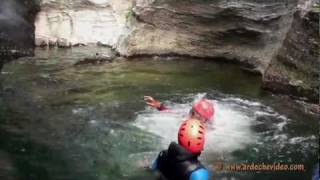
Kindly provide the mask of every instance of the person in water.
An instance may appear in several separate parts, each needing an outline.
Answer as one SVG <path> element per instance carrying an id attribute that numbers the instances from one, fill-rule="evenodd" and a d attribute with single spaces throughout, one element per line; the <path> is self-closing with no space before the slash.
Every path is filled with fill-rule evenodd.
<path id="1" fill-rule="evenodd" d="M 204 98 L 202 98 L 194 103 L 189 113 L 189 116 L 190 118 L 200 120 L 200 121 L 205 123 L 210 122 L 213 120 L 214 112 L 214 107 L 212 103 L 208 100 Z M 144 99 L 149 106 L 157 109 L 160 111 L 164 111 L 169 112 L 167 111 L 172 111 L 171 109 L 167 107 L 159 101 L 150 96 L 144 96 Z"/>
<path id="2" fill-rule="evenodd" d="M 198 120 L 194 119 L 190 119 L 183 122 L 180 127 L 178 133 L 178 144 L 174 142 L 171 142 L 167 150 L 161 151 L 158 156 L 154 161 L 152 165 L 152 170 L 160 172 L 162 178 L 168 180 L 209 180 L 209 175 L 208 170 L 202 165 L 198 159 L 203 149 L 205 141 L 205 129 L 203 123 Z"/>

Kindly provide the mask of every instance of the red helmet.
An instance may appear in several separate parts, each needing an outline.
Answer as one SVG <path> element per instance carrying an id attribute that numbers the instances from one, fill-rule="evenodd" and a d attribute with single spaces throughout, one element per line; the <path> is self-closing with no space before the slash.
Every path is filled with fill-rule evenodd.
<path id="1" fill-rule="evenodd" d="M 198 120 L 194 119 L 191 119 L 184 121 L 181 125 L 178 132 L 178 143 L 190 152 L 194 154 L 200 153 L 203 149 L 205 141 L 205 130 L 203 124 Z"/>
<path id="2" fill-rule="evenodd" d="M 205 99 L 202 99 L 194 103 L 192 107 L 193 111 L 194 111 L 200 115 L 204 120 L 205 118 L 205 122 L 206 121 L 211 120 L 214 114 L 214 107 L 212 103 Z"/>

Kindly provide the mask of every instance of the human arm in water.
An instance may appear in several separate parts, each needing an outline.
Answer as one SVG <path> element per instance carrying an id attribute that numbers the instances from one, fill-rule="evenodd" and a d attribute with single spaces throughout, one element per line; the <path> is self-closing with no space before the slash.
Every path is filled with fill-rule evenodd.
<path id="1" fill-rule="evenodd" d="M 144 101 L 145 101 L 147 102 L 145 103 L 151 107 L 155 108 L 160 111 L 165 111 L 170 109 L 165 106 L 159 101 L 154 99 L 153 97 L 149 96 L 144 96 Z"/>

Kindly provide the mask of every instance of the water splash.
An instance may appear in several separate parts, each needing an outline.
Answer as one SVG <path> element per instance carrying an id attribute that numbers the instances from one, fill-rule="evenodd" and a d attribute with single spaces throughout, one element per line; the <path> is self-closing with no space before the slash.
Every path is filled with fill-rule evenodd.
<path id="1" fill-rule="evenodd" d="M 252 131 L 250 127 L 255 119 L 254 117 L 250 117 L 246 112 L 240 110 L 242 104 L 235 104 L 236 100 L 232 103 L 219 100 L 211 100 L 215 106 L 216 112 L 213 123 L 208 125 L 206 140 L 205 151 L 214 152 L 231 152 L 235 150 L 243 148 L 247 144 L 253 143 L 255 140 L 257 135 Z M 162 137 L 162 144 L 164 148 L 172 141 L 177 141 L 177 133 L 180 123 L 187 118 L 187 116 L 193 102 L 205 96 L 205 94 L 198 94 L 194 95 L 190 95 L 186 98 L 194 100 L 181 104 L 172 103 L 168 104 L 175 112 L 161 112 L 148 108 L 138 114 L 137 118 L 134 125 L 148 132 L 150 132 Z"/>

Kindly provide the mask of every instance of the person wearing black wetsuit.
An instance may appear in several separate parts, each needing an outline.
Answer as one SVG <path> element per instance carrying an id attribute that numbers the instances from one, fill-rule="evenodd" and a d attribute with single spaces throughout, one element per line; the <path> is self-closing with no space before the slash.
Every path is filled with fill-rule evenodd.
<path id="1" fill-rule="evenodd" d="M 203 148 L 204 142 L 204 130 L 203 126 L 201 122 L 197 120 L 192 119 L 183 122 L 179 130 L 178 137 L 179 144 L 173 142 L 169 145 L 168 149 L 160 152 L 156 160 L 153 162 L 152 167 L 153 170 L 158 170 L 163 178 L 167 180 L 208 180 L 209 176 L 208 170 L 204 167 L 198 159 L 200 155 Z"/>

